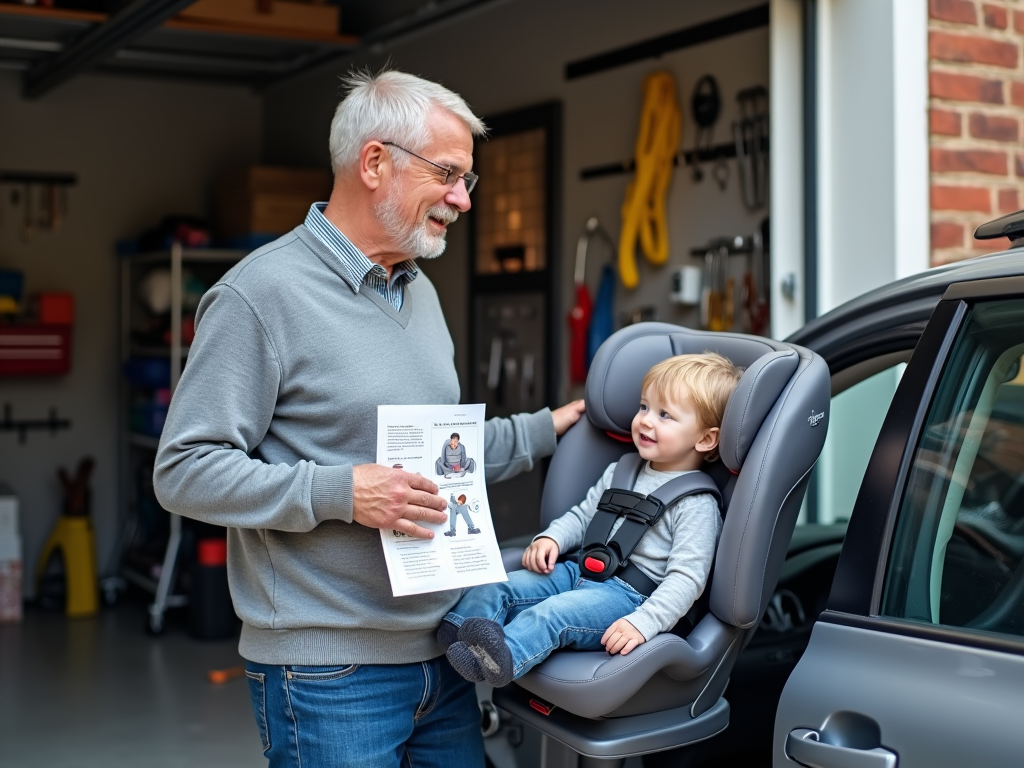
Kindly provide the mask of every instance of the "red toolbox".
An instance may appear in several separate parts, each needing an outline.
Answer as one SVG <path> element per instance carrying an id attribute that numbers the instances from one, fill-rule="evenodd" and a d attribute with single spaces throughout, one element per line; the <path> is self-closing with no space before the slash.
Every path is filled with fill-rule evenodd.
<path id="1" fill-rule="evenodd" d="M 50 376 L 67 374 L 70 370 L 71 356 L 71 325 L 0 325 L 0 376 Z"/>

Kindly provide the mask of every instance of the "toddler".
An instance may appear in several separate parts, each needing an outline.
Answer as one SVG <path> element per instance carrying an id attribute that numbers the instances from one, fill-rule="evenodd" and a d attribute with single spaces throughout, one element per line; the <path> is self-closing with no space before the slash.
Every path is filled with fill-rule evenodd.
<path id="1" fill-rule="evenodd" d="M 468 680 L 502 686 L 525 673 L 561 647 L 626 654 L 655 635 L 671 629 L 689 610 L 706 586 L 722 525 L 718 503 L 710 493 L 690 495 L 669 506 L 636 546 L 629 560 L 658 586 L 647 597 L 616 576 L 600 583 L 581 576 L 576 559 L 556 562 L 560 553 L 577 551 L 604 491 L 609 488 L 616 466 L 613 462 L 583 500 L 536 537 L 523 556 L 524 570 L 510 572 L 508 581 L 471 588 L 440 624 L 438 640 L 444 645 L 453 668 Z M 704 462 L 717 460 L 720 426 L 725 407 L 742 372 L 727 359 L 714 353 L 679 355 L 653 366 L 643 379 L 639 409 L 631 424 L 632 439 L 644 463 L 632 490 L 648 495 L 679 474 L 700 469 Z"/>

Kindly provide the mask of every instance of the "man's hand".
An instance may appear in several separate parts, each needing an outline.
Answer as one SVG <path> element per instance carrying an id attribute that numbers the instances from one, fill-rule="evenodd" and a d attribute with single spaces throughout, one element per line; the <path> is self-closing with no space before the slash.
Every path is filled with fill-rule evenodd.
<path id="1" fill-rule="evenodd" d="M 565 433 L 568 429 L 578 421 L 585 410 L 585 401 L 581 399 L 567 404 L 553 411 L 552 414 L 556 435 L 560 436 Z"/>
<path id="2" fill-rule="evenodd" d="M 601 640 L 608 653 L 613 654 L 620 653 L 625 656 L 636 647 L 646 641 L 645 637 L 629 622 L 624 617 L 613 623 L 605 632 Z"/>
<path id="3" fill-rule="evenodd" d="M 531 543 L 524 553 L 522 560 L 523 566 L 528 570 L 542 575 L 551 573 L 556 562 L 559 552 L 558 544 L 552 539 L 547 537 L 540 537 Z"/>
<path id="4" fill-rule="evenodd" d="M 420 475 L 375 464 L 364 464 L 353 467 L 353 521 L 371 528 L 396 530 L 416 538 L 427 539 L 433 538 L 433 532 L 418 525 L 413 521 L 440 523 L 447 521 L 447 503 L 437 495 L 438 486 Z"/>

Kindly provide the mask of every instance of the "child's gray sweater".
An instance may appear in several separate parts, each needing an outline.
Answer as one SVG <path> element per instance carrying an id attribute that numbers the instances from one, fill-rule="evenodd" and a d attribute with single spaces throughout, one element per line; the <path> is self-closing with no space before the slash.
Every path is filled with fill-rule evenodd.
<path id="1" fill-rule="evenodd" d="M 460 590 L 393 598 L 378 531 L 352 522 L 352 466 L 375 461 L 378 404 L 456 404 L 460 397 L 452 342 L 433 286 L 423 273 L 405 287 L 404 304 L 399 312 L 371 288 L 350 282 L 336 257 L 302 226 L 236 264 L 204 297 L 197 312 L 197 334 L 172 402 L 156 459 L 154 483 L 159 502 L 170 511 L 228 528 L 228 576 L 235 609 L 244 622 L 239 650 L 245 658 L 261 663 L 314 665 L 419 662 L 443 653 L 434 637 L 439 621 L 461 596 Z M 488 421 L 484 434 L 487 479 L 499 480 L 530 468 L 537 459 L 554 452 L 555 438 L 551 413 L 547 411 Z"/>
<path id="2" fill-rule="evenodd" d="M 686 497 L 668 508 L 656 524 L 645 533 L 629 560 L 659 585 L 654 593 L 635 612 L 624 617 L 648 640 L 658 633 L 668 631 L 685 615 L 704 589 L 710 572 L 722 526 L 722 519 L 714 497 L 707 493 Z M 556 520 L 540 535 L 558 542 L 560 553 L 572 552 L 582 545 L 584 533 L 594 515 L 603 492 L 610 487 L 616 464 L 612 463 L 600 479 L 589 491 L 585 500 Z M 645 462 L 632 491 L 649 494 L 682 472 L 661 472 L 651 469 L 649 462 Z"/>

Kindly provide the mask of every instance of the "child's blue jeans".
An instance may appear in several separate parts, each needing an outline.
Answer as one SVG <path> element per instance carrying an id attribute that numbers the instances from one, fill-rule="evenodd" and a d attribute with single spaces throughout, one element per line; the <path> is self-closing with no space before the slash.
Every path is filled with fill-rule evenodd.
<path id="1" fill-rule="evenodd" d="M 614 577 L 602 583 L 582 578 L 576 561 L 557 563 L 551 574 L 541 575 L 525 570 L 510 572 L 508 581 L 470 588 L 445 619 L 459 627 L 469 617 L 488 618 L 503 625 L 514 664 L 514 678 L 520 677 L 557 649 L 565 647 L 581 650 L 602 650 L 601 639 L 606 629 L 618 619 L 629 615 L 647 599 L 623 581 Z"/>

